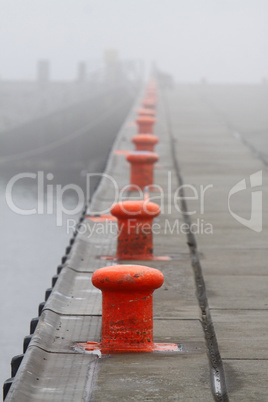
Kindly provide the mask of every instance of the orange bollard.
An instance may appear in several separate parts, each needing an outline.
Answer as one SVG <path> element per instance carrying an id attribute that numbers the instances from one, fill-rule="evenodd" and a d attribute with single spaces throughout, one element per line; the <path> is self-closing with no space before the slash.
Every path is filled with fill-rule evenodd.
<path id="1" fill-rule="evenodd" d="M 153 98 L 157 99 L 157 93 L 155 89 L 151 88 L 147 88 L 145 96 L 145 98 Z"/>
<path id="2" fill-rule="evenodd" d="M 157 83 L 155 79 L 153 78 L 151 78 L 148 83 L 147 85 L 147 89 L 156 90 L 157 90 Z"/>
<path id="3" fill-rule="evenodd" d="M 156 153 L 145 151 L 134 151 L 129 153 L 126 157 L 127 161 L 131 164 L 130 183 L 131 184 L 129 190 L 132 191 L 137 191 L 137 188 L 143 190 L 147 186 L 152 186 L 154 181 L 153 176 L 154 176 L 153 169 L 154 164 L 158 161 L 159 157 Z"/>
<path id="4" fill-rule="evenodd" d="M 155 117 L 155 111 L 152 109 L 140 108 L 142 109 L 138 109 L 138 115 L 141 116 L 146 116 Z"/>
<path id="5" fill-rule="evenodd" d="M 137 151 L 141 151 L 139 150 L 154 152 L 154 148 L 155 146 L 158 142 L 158 138 L 155 136 L 151 134 L 139 134 L 137 135 L 132 137 L 132 141 L 135 145 L 136 146 L 135 150 Z"/>
<path id="6" fill-rule="evenodd" d="M 158 205 L 148 201 L 136 200 L 134 201 L 123 201 L 116 204 L 111 208 L 111 214 L 117 218 L 118 222 L 118 228 L 117 251 L 116 258 L 119 260 L 150 260 L 154 259 L 153 252 L 153 236 L 152 229 L 153 219 L 160 214 L 160 209 Z"/>
<path id="7" fill-rule="evenodd" d="M 76 345 L 86 351 L 100 353 L 119 353 L 163 351 L 175 352 L 179 352 L 178 345 L 173 343 L 153 343 L 153 292 L 163 284 L 164 278 L 162 273 L 156 269 L 138 265 L 116 265 L 97 269 L 92 276 L 92 281 L 93 285 L 102 291 L 102 335 L 100 343 L 90 341 Z"/>
<path id="8" fill-rule="evenodd" d="M 134 265 L 117 265 L 99 269 L 95 271 L 92 277 L 92 281 L 93 285 L 102 291 L 102 351 L 111 352 L 121 352 L 138 351 L 149 352 L 154 349 L 153 338 L 153 291 L 162 286 L 164 279 L 163 274 L 158 270 L 144 266 Z"/>
<path id="9" fill-rule="evenodd" d="M 155 118 L 154 118 L 150 116 L 139 116 L 136 120 L 136 122 L 138 126 L 138 133 L 148 134 L 152 134 L 153 132 L 153 126 L 155 122 Z"/>
<path id="10" fill-rule="evenodd" d="M 144 108 L 153 109 L 153 111 L 156 107 L 156 97 L 150 97 L 152 96 L 144 98 L 143 103 L 142 101 L 142 105 Z"/>

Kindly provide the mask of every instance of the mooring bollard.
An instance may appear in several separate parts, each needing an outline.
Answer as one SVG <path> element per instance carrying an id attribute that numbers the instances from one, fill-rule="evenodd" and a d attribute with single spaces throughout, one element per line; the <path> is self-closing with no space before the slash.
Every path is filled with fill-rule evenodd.
<path id="1" fill-rule="evenodd" d="M 152 186 L 154 181 L 154 165 L 158 160 L 159 158 L 157 154 L 152 152 L 146 151 L 134 151 L 129 153 L 126 157 L 127 161 L 131 164 L 130 175 L 130 184 L 129 191 L 136 191 L 139 189 L 143 190 L 147 186 Z"/>
<path id="2" fill-rule="evenodd" d="M 138 109 L 138 115 L 141 116 L 146 116 L 155 117 L 155 111 L 153 109 L 143 108 L 142 109 Z"/>
<path id="3" fill-rule="evenodd" d="M 117 265 L 96 270 L 92 277 L 92 284 L 102 291 L 102 349 L 115 350 L 115 351 L 126 350 L 149 351 L 153 350 L 153 291 L 158 288 L 163 284 L 164 278 L 162 273 L 155 269 L 143 266 L 131 265 Z"/>
<path id="4" fill-rule="evenodd" d="M 156 107 L 156 103 L 157 103 L 156 97 L 150 97 L 152 96 L 144 98 L 143 103 L 142 101 L 142 105 L 144 108 L 153 109 L 153 111 Z"/>
<path id="5" fill-rule="evenodd" d="M 143 134 L 153 134 L 153 126 L 155 122 L 155 118 L 151 116 L 139 116 L 136 120 L 136 122 L 138 126 L 138 133 Z"/>
<path id="6" fill-rule="evenodd" d="M 147 98 L 149 99 L 153 99 L 156 103 L 157 99 L 157 93 L 155 89 L 147 88 L 146 93 L 144 98 L 147 99 Z"/>
<path id="7" fill-rule="evenodd" d="M 118 222 L 118 228 L 117 251 L 116 258 L 119 260 L 150 260 L 154 259 L 153 250 L 153 234 L 152 229 L 153 219 L 160 214 L 160 207 L 156 204 L 148 201 L 136 200 L 134 201 L 123 201 L 116 204 L 111 208 L 111 214 L 117 218 Z"/>
<path id="8" fill-rule="evenodd" d="M 153 343 L 153 292 L 163 284 L 164 278 L 163 274 L 157 269 L 136 265 L 114 265 L 96 270 L 92 277 L 92 281 L 93 285 L 102 291 L 102 335 L 100 343 L 92 342 L 76 345 L 87 351 L 93 351 L 97 349 L 102 353 L 142 352 L 165 351 L 178 351 L 178 345 L 174 344 L 158 343 Z"/>
<path id="9" fill-rule="evenodd" d="M 139 134 L 132 137 L 132 141 L 135 145 L 136 148 L 134 149 L 137 151 L 147 151 L 154 152 L 154 148 L 155 146 L 158 142 L 158 138 L 155 136 L 151 134 Z"/>

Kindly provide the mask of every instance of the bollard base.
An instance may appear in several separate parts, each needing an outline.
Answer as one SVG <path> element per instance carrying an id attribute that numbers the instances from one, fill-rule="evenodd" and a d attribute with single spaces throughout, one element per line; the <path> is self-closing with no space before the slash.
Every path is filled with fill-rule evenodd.
<path id="1" fill-rule="evenodd" d="M 180 351 L 180 350 L 177 344 L 169 343 L 154 343 L 151 345 L 143 345 L 143 348 L 139 345 L 129 345 L 129 347 L 123 346 L 121 345 L 110 347 L 107 345 L 102 345 L 102 343 L 94 342 L 88 342 L 84 343 L 79 343 L 75 346 L 87 352 L 99 352 L 103 354 L 122 353 L 140 353 L 147 352 L 145 353 L 154 352 L 176 352 Z"/>
<path id="2" fill-rule="evenodd" d="M 110 221 L 117 222 L 117 218 L 111 215 L 105 214 L 103 215 L 87 215 L 86 214 L 85 219 L 88 219 L 94 222 L 103 222 Z"/>

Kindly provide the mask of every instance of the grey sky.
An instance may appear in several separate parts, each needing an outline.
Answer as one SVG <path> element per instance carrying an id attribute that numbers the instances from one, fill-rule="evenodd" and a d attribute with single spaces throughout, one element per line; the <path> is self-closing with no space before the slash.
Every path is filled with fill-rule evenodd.
<path id="1" fill-rule="evenodd" d="M 35 74 L 35 63 L 38 58 L 47 58 L 51 60 L 53 77 L 71 79 L 76 75 L 76 63 L 80 60 L 92 61 L 102 58 L 103 49 L 111 47 L 117 48 L 122 58 L 141 58 L 149 62 L 154 59 L 159 67 L 171 73 L 180 81 L 196 81 L 205 76 L 212 81 L 259 81 L 263 77 L 268 77 L 268 0 L 49 0 L 0 0 L 0 76 L 4 78 L 33 78 Z"/>

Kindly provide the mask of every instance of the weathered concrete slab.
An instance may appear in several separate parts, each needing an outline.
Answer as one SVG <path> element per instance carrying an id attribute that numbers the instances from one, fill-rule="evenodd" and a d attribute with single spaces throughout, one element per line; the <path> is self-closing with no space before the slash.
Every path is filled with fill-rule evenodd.
<path id="1" fill-rule="evenodd" d="M 208 402 L 214 400 L 211 394 L 207 381 L 209 374 L 206 355 L 198 353 L 175 354 L 153 353 L 154 354 L 114 355 L 107 359 L 102 359 L 100 363 L 98 375 L 94 391 L 94 401 L 116 401 L 120 400 L 137 401 L 160 401 L 164 400 L 189 401 L 201 401 Z"/>
<path id="2" fill-rule="evenodd" d="M 235 249 L 221 248 L 219 247 L 213 250 L 211 249 L 203 253 L 202 266 L 205 277 L 208 275 L 229 275 L 236 276 L 234 275 L 243 276 L 243 275 L 250 276 L 264 276 L 268 275 L 267 265 L 268 255 L 268 250 L 263 248 L 261 249 L 243 249 L 239 248 Z"/>
<path id="3" fill-rule="evenodd" d="M 62 316 L 46 309 L 42 314 L 35 332 L 34 333 L 29 347 L 38 347 L 45 351 L 53 353 L 74 353 L 77 343 L 90 341 L 99 342 L 101 338 L 101 316 Z M 186 353 L 205 353 L 206 349 L 201 322 L 197 319 L 171 319 L 164 315 L 162 318 L 154 317 L 154 342 L 170 342 L 180 344 L 180 350 Z"/>
<path id="4" fill-rule="evenodd" d="M 67 401 L 71 402 L 75 401 L 90 400 L 90 392 L 98 358 L 95 356 L 87 354 L 62 354 L 48 353 L 36 347 L 30 347 L 22 362 L 13 384 L 5 400 L 6 402 L 13 401 L 27 402 L 32 401 L 54 402 Z"/>
<path id="5" fill-rule="evenodd" d="M 230 359 L 228 360 L 224 360 L 224 367 L 226 375 L 228 389 L 229 391 L 230 401 L 239 402 L 241 401 L 246 402 L 259 401 L 263 402 L 267 401 L 267 382 L 268 360 L 236 360 Z"/>
<path id="6" fill-rule="evenodd" d="M 261 359 L 268 359 L 267 334 L 268 310 L 265 311 L 261 310 L 212 310 L 211 312 L 220 347 L 222 358 L 227 359 L 250 359 L 254 360 Z"/>
<path id="7" fill-rule="evenodd" d="M 267 310 L 268 308 L 267 298 L 268 276 L 238 276 L 210 275 L 205 277 L 206 281 L 207 294 L 209 299 L 210 306 L 211 308 L 226 309 L 260 309 Z"/>
<path id="8" fill-rule="evenodd" d="M 231 230 L 222 230 L 213 228 L 213 236 L 197 235 L 197 240 L 200 250 L 204 253 L 211 249 L 242 249 L 246 250 L 255 249 L 260 249 L 267 250 L 267 238 L 265 235 L 266 231 L 259 233 L 254 232 L 247 228 L 238 228 Z"/>
<path id="9" fill-rule="evenodd" d="M 213 86 L 200 86 L 199 90 L 182 85 L 179 91 L 170 92 L 167 97 L 173 133 L 176 137 L 176 153 L 184 183 L 193 186 L 198 190 L 202 187 L 213 186 L 206 191 L 203 212 L 200 198 L 186 200 L 189 211 L 197 211 L 191 216 L 192 221 L 203 220 L 213 226 L 213 235 L 195 232 L 198 248 L 204 256 L 201 260 L 209 303 L 221 354 L 223 358 L 228 390 L 231 401 L 267 400 L 267 391 L 265 375 L 267 368 L 267 361 L 253 359 L 266 359 L 267 328 L 267 229 L 268 217 L 267 213 L 268 185 L 266 171 L 260 159 L 241 140 L 239 133 L 243 135 L 244 131 L 253 131 L 260 127 L 266 130 L 268 125 L 267 113 L 263 112 L 260 99 L 264 99 L 260 87 L 256 90 L 239 86 L 228 92 L 227 87 Z M 230 190 L 239 182 L 244 179 L 248 188 L 231 196 L 230 205 L 232 212 L 249 220 L 251 215 L 251 194 L 250 175 L 262 170 L 262 186 L 255 189 L 262 190 L 263 203 L 262 210 L 263 229 L 261 233 L 257 233 L 245 227 L 235 220 L 228 209 L 228 198 Z M 187 196 L 194 196 L 191 187 L 184 189 Z M 250 93 L 255 97 L 252 101 Z M 255 205 L 254 210 L 259 207 Z"/>
<path id="10" fill-rule="evenodd" d="M 92 233 L 88 232 L 85 234 L 79 236 L 73 246 L 72 251 L 69 258 L 66 263 L 67 266 L 72 269 L 79 272 L 94 272 L 95 269 L 100 268 L 106 265 L 109 265 L 107 261 L 101 259 L 100 257 L 106 255 L 115 255 L 116 251 L 115 241 L 115 237 L 105 235 L 105 227 L 101 222 L 100 225 L 92 228 Z M 99 235 L 97 233 L 103 230 L 103 233 Z"/>
<path id="11" fill-rule="evenodd" d="M 155 293 L 154 298 L 154 314 L 158 317 L 164 317 L 182 319 L 200 319 L 200 312 L 199 308 L 196 303 L 195 293 L 193 288 L 186 285 L 184 288 L 182 285 L 180 291 L 168 290 Z"/>
<path id="12" fill-rule="evenodd" d="M 44 310 L 41 316 L 37 327 L 34 333 L 29 347 L 35 346 L 52 353 L 74 353 L 74 347 L 77 343 L 89 341 L 99 342 L 101 333 L 101 316 L 75 316 L 65 315 L 67 316 L 60 315 L 49 310 Z"/>
<path id="13" fill-rule="evenodd" d="M 154 342 L 160 342 L 175 343 L 180 344 L 180 349 L 186 351 L 194 353 L 206 353 L 206 348 L 202 327 L 200 321 L 196 319 L 168 319 L 166 316 L 161 319 L 156 317 L 154 319 Z"/>
<path id="14" fill-rule="evenodd" d="M 64 268 L 61 273 L 57 282 L 52 292 L 45 305 L 44 309 L 53 311 L 59 314 L 66 315 L 95 315 L 101 314 L 101 299 L 102 301 L 101 291 L 93 286 L 91 280 L 92 273 L 81 273 L 69 269 Z"/>
<path id="15" fill-rule="evenodd" d="M 218 231 L 220 230 L 223 232 L 230 233 L 234 230 L 241 230 L 249 236 L 253 237 L 256 234 L 251 229 L 246 227 L 233 216 L 231 214 L 228 210 L 216 211 L 211 211 L 205 210 L 200 213 L 196 210 L 200 207 L 196 205 L 189 208 L 189 212 L 193 211 L 197 212 L 193 214 L 191 216 L 192 221 L 204 221 L 208 222 L 212 225 L 214 230 Z M 262 220 L 262 230 L 268 230 L 268 212 L 259 210 L 255 210 L 254 216 L 258 217 L 258 219 Z M 232 212 L 236 213 L 240 217 L 250 220 L 251 214 L 251 210 L 244 208 L 239 208 L 239 209 L 232 207 Z"/>

